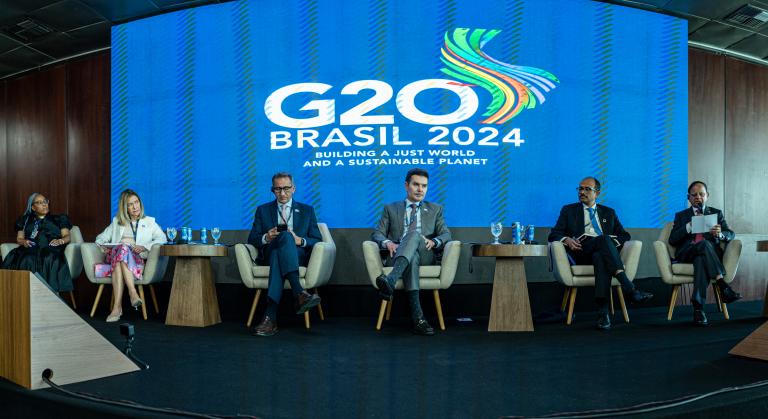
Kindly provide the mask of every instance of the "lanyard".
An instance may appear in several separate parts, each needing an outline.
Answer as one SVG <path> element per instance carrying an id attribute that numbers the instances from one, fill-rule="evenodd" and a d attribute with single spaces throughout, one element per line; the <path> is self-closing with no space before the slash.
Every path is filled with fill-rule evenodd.
<path id="1" fill-rule="evenodd" d="M 287 203 L 285 204 L 281 204 L 279 205 L 283 208 L 282 209 L 278 211 L 280 217 L 286 225 L 289 225 L 289 221 L 292 219 L 293 211 L 292 211 L 290 206 L 287 205 Z M 283 212 L 287 210 L 289 212 L 287 220 L 285 217 L 283 213 Z"/>
<path id="2" fill-rule="evenodd" d="M 138 224 L 139 223 L 137 219 L 136 224 L 135 228 L 134 225 L 133 221 L 130 221 L 130 226 L 133 234 L 134 242 L 135 242 L 137 238 Z"/>

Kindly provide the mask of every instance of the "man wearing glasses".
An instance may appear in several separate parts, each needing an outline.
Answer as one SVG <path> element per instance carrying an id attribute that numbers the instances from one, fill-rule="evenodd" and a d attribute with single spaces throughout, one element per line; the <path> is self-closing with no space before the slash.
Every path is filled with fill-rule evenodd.
<path id="1" fill-rule="evenodd" d="M 694 286 L 691 300 L 694 310 L 693 320 L 695 324 L 702 326 L 708 325 L 708 321 L 702 309 L 706 299 L 706 290 L 710 280 L 715 280 L 715 284 L 719 287 L 723 302 L 732 303 L 742 297 L 723 281 L 725 271 L 722 262 L 723 252 L 719 243 L 726 243 L 732 240 L 735 236 L 734 232 L 730 230 L 721 210 L 705 205 L 708 198 L 707 185 L 701 181 L 694 181 L 688 187 L 688 197 L 691 207 L 685 210 L 676 213 L 672 230 L 669 239 L 669 244 L 676 247 L 675 257 L 677 261 L 694 264 Z M 709 232 L 696 234 L 692 232 L 692 218 L 696 215 L 716 215 L 717 223 L 710 228 Z"/>
<path id="2" fill-rule="evenodd" d="M 600 182 L 593 177 L 585 177 L 577 187 L 579 203 L 566 205 L 562 208 L 556 224 L 551 231 L 548 238 L 548 242 L 559 241 L 563 242 L 567 252 L 576 264 L 593 265 L 595 276 L 595 300 L 598 311 L 597 329 L 610 330 L 611 322 L 608 312 L 612 278 L 615 277 L 619 282 L 626 298 L 634 302 L 642 302 L 652 298 L 653 294 L 637 289 L 625 274 L 619 251 L 622 245 L 631 238 L 629 233 L 625 231 L 614 210 L 608 207 L 596 204 L 596 200 L 600 193 Z"/>
<path id="3" fill-rule="evenodd" d="M 442 249 L 452 237 L 443 217 L 443 207 L 437 204 L 424 201 L 428 186 L 429 175 L 427 171 L 417 168 L 408 171 L 405 180 L 406 198 L 386 205 L 381 217 L 372 234 L 372 238 L 388 255 L 386 264 L 394 267 L 389 275 L 381 275 L 375 280 L 381 298 L 391 300 L 397 280 L 402 278 L 410 306 L 413 323 L 413 333 L 420 335 L 434 335 L 434 330 L 424 318 L 419 299 L 419 268 L 422 264 L 426 265 L 434 263 L 436 250 Z"/>
<path id="4" fill-rule="evenodd" d="M 320 303 L 320 297 L 305 291 L 300 284 L 298 271 L 300 266 L 306 266 L 313 245 L 322 240 L 313 207 L 293 200 L 295 189 L 291 173 L 280 172 L 273 175 L 271 189 L 276 199 L 257 208 L 252 228 L 247 242 L 259 249 L 258 264 L 271 266 L 268 282 L 268 301 L 265 314 L 261 322 L 253 330 L 253 335 L 264 336 L 274 335 L 278 330 L 276 320 L 277 309 L 283 290 L 284 280 L 289 281 L 294 298 L 296 313 L 301 314 Z"/>

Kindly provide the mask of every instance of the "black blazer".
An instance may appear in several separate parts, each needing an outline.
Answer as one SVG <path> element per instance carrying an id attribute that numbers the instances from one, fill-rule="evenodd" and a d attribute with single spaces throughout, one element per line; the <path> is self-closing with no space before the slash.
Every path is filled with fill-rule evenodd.
<path id="1" fill-rule="evenodd" d="M 556 224 L 552 229 L 548 237 L 548 242 L 559 241 L 566 237 L 577 238 L 585 232 L 583 204 L 579 202 L 573 204 L 565 205 L 561 210 Z M 604 235 L 614 236 L 621 246 L 632 237 L 626 231 L 620 222 L 615 212 L 612 208 L 597 204 L 596 212 L 596 216 L 599 220 L 601 229 Z"/>
<path id="2" fill-rule="evenodd" d="M 294 198 L 292 212 L 293 232 L 298 236 L 306 240 L 307 253 L 318 242 L 323 240 L 319 229 L 317 223 L 316 215 L 312 206 L 298 202 Z M 261 250 L 262 246 L 261 238 L 269 230 L 278 225 L 277 212 L 278 210 L 277 201 L 272 201 L 258 207 L 255 213 L 253 225 L 248 238 L 248 243 Z M 258 255 L 263 255 L 264 251 L 260 251 Z"/>
<path id="3" fill-rule="evenodd" d="M 687 252 L 690 246 L 692 246 L 695 238 L 695 234 L 688 233 L 686 226 L 691 221 L 694 214 L 693 208 L 689 208 L 675 214 L 675 218 L 668 242 L 676 248 L 676 256 Z M 719 245 L 721 242 L 726 243 L 734 239 L 735 233 L 729 227 L 721 210 L 707 206 L 704 209 L 704 215 L 717 214 L 718 223 L 721 227 L 721 231 L 724 237 L 723 239 L 719 239 L 708 232 L 704 234 L 704 239 L 716 244 L 715 249 L 721 259 L 723 255 L 723 251 Z"/>

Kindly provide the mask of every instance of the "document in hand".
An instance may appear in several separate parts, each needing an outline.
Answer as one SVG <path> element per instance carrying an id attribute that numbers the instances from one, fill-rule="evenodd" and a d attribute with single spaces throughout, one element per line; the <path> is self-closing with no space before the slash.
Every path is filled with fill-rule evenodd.
<path id="1" fill-rule="evenodd" d="M 712 227 L 717 224 L 717 214 L 710 214 L 708 215 L 701 215 L 692 217 L 691 232 L 693 234 L 701 233 L 705 233 L 709 232 Z"/>

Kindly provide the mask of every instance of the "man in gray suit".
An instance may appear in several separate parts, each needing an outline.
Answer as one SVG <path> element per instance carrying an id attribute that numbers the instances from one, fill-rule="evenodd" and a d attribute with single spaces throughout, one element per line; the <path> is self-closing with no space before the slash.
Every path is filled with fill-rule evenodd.
<path id="1" fill-rule="evenodd" d="M 406 199 L 387 204 L 384 208 L 381 218 L 374 230 L 372 238 L 382 250 L 388 253 L 386 264 L 394 268 L 389 275 L 381 275 L 375 280 L 380 296 L 386 300 L 390 300 L 397 280 L 402 278 L 408 298 L 413 322 L 413 333 L 423 335 L 434 335 L 434 330 L 424 318 L 419 299 L 419 265 L 435 264 L 435 251 L 441 250 L 451 238 L 450 232 L 445 223 L 442 205 L 424 201 L 428 186 L 429 175 L 426 170 L 416 168 L 408 171 L 405 180 Z"/>

